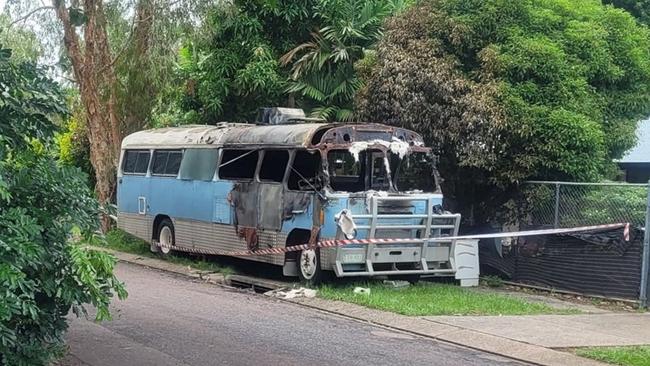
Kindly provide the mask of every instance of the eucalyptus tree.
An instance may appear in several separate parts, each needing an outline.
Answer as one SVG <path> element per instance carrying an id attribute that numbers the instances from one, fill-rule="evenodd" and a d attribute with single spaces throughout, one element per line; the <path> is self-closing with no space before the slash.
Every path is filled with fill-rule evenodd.
<path id="1" fill-rule="evenodd" d="M 39 16 L 40 24 L 47 24 L 44 40 L 51 43 L 53 34 L 65 52 L 59 65 L 66 76 L 78 87 L 90 149 L 90 157 L 96 178 L 96 193 L 101 203 L 111 201 L 114 197 L 116 180 L 115 176 L 121 139 L 127 133 L 141 128 L 149 123 L 151 111 L 157 103 L 159 90 L 163 89 L 173 66 L 181 35 L 201 21 L 201 8 L 208 0 L 54 0 L 42 6 L 26 0 L 10 0 L 8 7 L 11 11 L 14 28 L 28 24 L 31 17 Z M 110 223 L 106 217 L 102 226 L 106 230 Z"/>

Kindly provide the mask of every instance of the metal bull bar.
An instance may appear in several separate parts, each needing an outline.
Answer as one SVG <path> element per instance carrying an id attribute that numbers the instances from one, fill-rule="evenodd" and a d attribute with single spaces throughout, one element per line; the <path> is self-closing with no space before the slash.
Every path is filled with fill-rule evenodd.
<path id="1" fill-rule="evenodd" d="M 369 214 L 348 214 L 353 220 L 356 227 L 356 237 L 371 239 L 392 238 L 388 243 L 375 242 L 361 246 L 337 246 L 334 270 L 337 276 L 411 275 L 423 274 L 454 275 L 457 270 L 455 254 L 457 242 L 453 239 L 446 240 L 445 238 L 458 236 L 461 214 L 434 214 L 434 198 L 413 196 L 371 196 L 369 202 Z M 426 213 L 421 214 L 389 213 L 379 213 L 383 203 L 400 204 L 413 205 L 417 202 L 425 203 Z M 336 239 L 343 239 L 344 235 L 339 227 Z M 366 269 L 357 270 L 360 264 Z M 374 269 L 380 265 L 384 269 Z M 405 239 L 400 244 L 400 238 Z"/>

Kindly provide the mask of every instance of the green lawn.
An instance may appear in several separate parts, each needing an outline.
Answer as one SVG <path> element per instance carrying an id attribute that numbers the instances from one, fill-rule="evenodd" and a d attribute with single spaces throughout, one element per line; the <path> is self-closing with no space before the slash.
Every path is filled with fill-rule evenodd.
<path id="1" fill-rule="evenodd" d="M 203 271 L 219 272 L 225 274 L 229 274 L 233 273 L 232 268 L 223 266 L 213 262 L 204 260 L 197 258 L 191 258 L 179 256 L 172 254 L 164 257 L 150 251 L 148 243 L 125 232 L 119 229 L 114 229 L 107 233 L 105 237 L 105 242 L 97 241 L 91 242 L 90 245 L 143 256 L 153 258 L 162 259 L 176 264 L 188 266 Z"/>
<path id="2" fill-rule="evenodd" d="M 628 346 L 624 347 L 598 347 L 578 349 L 575 351 L 579 356 L 586 357 L 613 364 L 627 366 L 650 366 L 650 346 Z"/>
<path id="3" fill-rule="evenodd" d="M 318 293 L 321 298 L 345 301 L 373 308 L 411 316 L 436 315 L 520 315 L 543 314 L 573 314 L 580 312 L 576 309 L 556 309 L 544 304 L 527 302 L 517 298 L 505 295 L 474 291 L 455 285 L 423 282 L 406 288 L 398 289 L 387 287 L 379 282 L 370 282 L 339 286 L 326 285 L 321 287 Z M 370 288 L 370 294 L 354 294 L 353 289 L 357 286 Z"/>

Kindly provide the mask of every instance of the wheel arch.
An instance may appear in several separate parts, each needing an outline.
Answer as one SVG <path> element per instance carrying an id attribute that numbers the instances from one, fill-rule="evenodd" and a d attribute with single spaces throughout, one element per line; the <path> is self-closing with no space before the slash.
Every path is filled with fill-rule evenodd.
<path id="1" fill-rule="evenodd" d="M 159 214 L 155 216 L 152 226 L 152 240 L 158 240 L 159 238 L 159 226 L 163 220 L 167 219 L 168 220 L 173 223 L 172 218 L 167 215 L 161 214 Z"/>
<path id="2" fill-rule="evenodd" d="M 307 229 L 299 228 L 295 228 L 288 235 L 285 243 L 285 247 L 289 247 L 297 245 L 304 244 L 308 243 L 311 236 L 311 231 Z M 293 260 L 297 259 L 298 252 L 286 252 L 285 255 L 285 263 L 288 259 Z"/>

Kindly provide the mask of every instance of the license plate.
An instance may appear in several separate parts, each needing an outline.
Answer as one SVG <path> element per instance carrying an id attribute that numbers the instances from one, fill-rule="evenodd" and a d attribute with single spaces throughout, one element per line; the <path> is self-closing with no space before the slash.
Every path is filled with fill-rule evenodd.
<path id="1" fill-rule="evenodd" d="M 343 258 L 343 262 L 346 263 L 363 263 L 363 254 L 359 254 L 344 254 Z"/>

